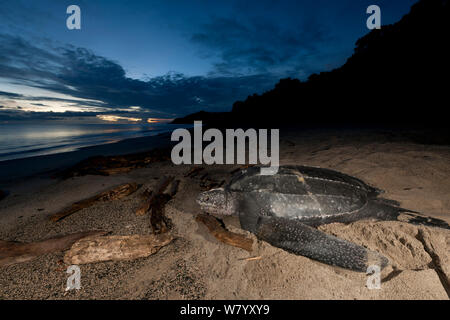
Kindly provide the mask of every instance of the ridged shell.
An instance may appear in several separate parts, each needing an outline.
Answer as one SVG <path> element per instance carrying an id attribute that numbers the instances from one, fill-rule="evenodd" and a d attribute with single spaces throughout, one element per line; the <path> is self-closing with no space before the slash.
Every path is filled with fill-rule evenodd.
<path id="1" fill-rule="evenodd" d="M 273 175 L 259 175 L 260 167 L 252 167 L 235 176 L 226 188 L 230 193 L 239 193 L 239 197 L 250 197 L 261 209 L 261 213 L 265 215 L 272 215 L 289 218 L 302 218 L 323 217 L 351 213 L 362 208 L 366 203 L 368 198 L 377 194 L 378 190 L 369 186 L 359 179 L 329 169 L 301 166 L 281 166 L 277 174 Z"/>

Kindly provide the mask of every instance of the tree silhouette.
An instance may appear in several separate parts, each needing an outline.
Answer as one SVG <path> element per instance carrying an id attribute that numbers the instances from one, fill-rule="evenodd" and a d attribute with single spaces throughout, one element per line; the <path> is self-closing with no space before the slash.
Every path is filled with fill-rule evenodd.
<path id="1" fill-rule="evenodd" d="M 210 113 L 202 114 L 211 125 L 249 125 L 262 127 L 268 124 L 291 125 L 360 125 L 377 124 L 403 126 L 419 125 L 431 127 L 438 126 L 448 126 L 445 110 L 448 104 L 449 62 L 450 53 L 448 43 L 450 36 L 450 0 L 421 0 L 413 6 L 408 14 L 395 24 L 382 26 L 379 30 L 375 29 L 358 40 L 353 54 L 344 65 L 331 71 L 311 75 L 305 83 L 297 79 L 281 79 L 274 89 L 260 95 L 253 94 L 244 101 L 235 101 L 230 114 L 221 113 L 218 117 Z"/>

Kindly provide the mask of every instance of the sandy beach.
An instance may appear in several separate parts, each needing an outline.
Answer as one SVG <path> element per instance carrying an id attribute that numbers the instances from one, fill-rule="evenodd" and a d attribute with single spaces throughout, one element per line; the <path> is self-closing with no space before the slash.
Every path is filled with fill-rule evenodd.
<path id="1" fill-rule="evenodd" d="M 156 162 L 127 173 L 105 176 L 89 175 L 62 180 L 35 173 L 54 169 L 54 163 L 69 166 L 87 156 L 76 152 L 71 155 L 64 154 L 23 160 L 27 168 L 21 169 L 22 162 L 17 161 L 14 168 L 1 163 L 3 182 L 9 194 L 0 203 L 0 239 L 11 241 L 35 241 L 69 233 L 92 230 L 105 230 L 114 235 L 151 234 L 149 216 L 136 216 L 144 190 L 154 188 L 163 176 L 172 175 L 181 181 L 177 193 L 166 205 L 166 215 L 174 225 L 171 233 L 177 238 L 154 255 L 129 261 L 113 261 L 81 265 L 81 289 L 66 292 L 67 266 L 62 261 L 65 252 L 43 255 L 32 261 L 0 268 L 0 299 L 450 299 L 450 231 L 394 221 L 360 221 L 347 225 L 338 223 L 322 226 L 321 230 L 379 252 L 388 257 L 391 263 L 382 272 L 381 289 L 370 289 L 366 287 L 367 275 L 326 265 L 301 256 L 295 255 L 257 240 L 255 236 L 242 230 L 236 217 L 224 217 L 223 222 L 230 231 L 243 234 L 254 240 L 253 251 L 249 252 L 217 241 L 194 217 L 201 212 L 194 199 L 201 190 L 199 177 L 185 177 L 191 166 L 185 165 L 175 166 L 169 161 Z M 386 133 L 330 131 L 324 132 L 282 132 L 280 142 L 280 164 L 301 164 L 333 169 L 359 178 L 373 186 L 385 190 L 383 197 L 399 201 L 403 207 L 450 222 L 450 147 L 443 145 L 427 145 L 394 138 Z M 48 221 L 50 215 L 72 203 L 87 198 L 112 187 L 127 182 L 143 184 L 139 190 L 123 199 L 103 202 L 77 212 L 58 222 Z M 228 180 L 236 166 L 204 166 L 204 171 L 213 180 Z M 65 158 L 62 162 L 51 162 L 50 159 Z M 33 173 L 34 177 L 24 179 L 27 173 Z"/>

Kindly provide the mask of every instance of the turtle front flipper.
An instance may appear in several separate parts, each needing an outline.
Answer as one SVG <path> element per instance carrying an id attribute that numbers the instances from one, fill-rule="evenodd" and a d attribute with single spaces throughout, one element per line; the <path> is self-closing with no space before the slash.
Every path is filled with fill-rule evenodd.
<path id="1" fill-rule="evenodd" d="M 284 249 L 289 252 L 307 257 L 327 264 L 344 268 L 360 272 L 366 272 L 369 266 L 376 265 L 383 269 L 388 263 L 388 259 L 380 254 L 350 242 L 327 234 L 304 224 L 297 220 L 289 220 L 284 218 L 272 217 L 260 217 L 256 227 L 255 233 L 258 238 L 280 248 Z"/>

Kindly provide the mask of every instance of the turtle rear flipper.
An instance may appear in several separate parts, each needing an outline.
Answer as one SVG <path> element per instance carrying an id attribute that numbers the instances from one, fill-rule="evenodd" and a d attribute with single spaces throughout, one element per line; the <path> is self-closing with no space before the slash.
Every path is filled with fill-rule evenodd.
<path id="1" fill-rule="evenodd" d="M 450 225 L 446 222 L 440 219 L 438 219 L 430 217 L 412 213 L 408 212 L 399 212 L 397 218 L 396 216 L 396 220 L 405 222 L 417 225 L 422 225 L 432 227 L 437 227 L 446 229 L 450 229 Z"/>
<path id="2" fill-rule="evenodd" d="M 427 216 L 415 211 L 399 207 L 394 201 L 384 199 L 375 199 L 369 202 L 368 204 L 359 214 L 361 217 L 374 218 L 378 220 L 407 222 L 412 224 L 433 227 L 438 227 L 446 229 L 450 229 L 450 225 L 445 221 L 440 219 L 434 218 Z"/>
<path id="3" fill-rule="evenodd" d="M 304 256 L 327 264 L 344 268 L 360 272 L 366 272 L 369 266 L 376 265 L 383 269 L 388 263 L 388 259 L 380 254 L 348 241 L 329 235 L 295 220 L 288 220 L 283 218 L 273 217 L 261 217 L 255 232 L 258 238 L 280 248 L 284 249 L 289 252 Z"/>

